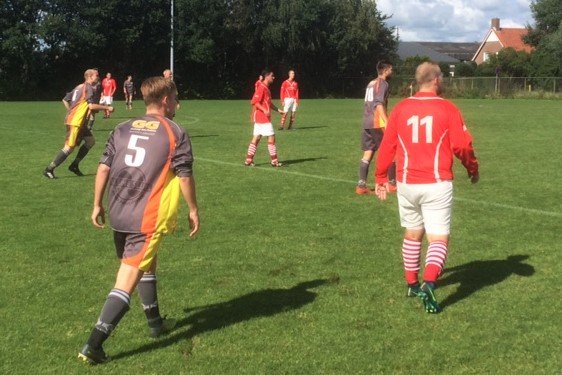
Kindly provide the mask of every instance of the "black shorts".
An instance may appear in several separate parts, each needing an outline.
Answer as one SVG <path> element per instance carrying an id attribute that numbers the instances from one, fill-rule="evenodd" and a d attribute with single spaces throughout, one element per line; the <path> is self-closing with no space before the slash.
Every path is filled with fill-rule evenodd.
<path id="1" fill-rule="evenodd" d="M 378 128 L 376 129 L 363 129 L 361 136 L 361 146 L 363 151 L 371 151 L 376 152 L 380 146 L 383 138 L 384 133 L 382 129 Z"/>

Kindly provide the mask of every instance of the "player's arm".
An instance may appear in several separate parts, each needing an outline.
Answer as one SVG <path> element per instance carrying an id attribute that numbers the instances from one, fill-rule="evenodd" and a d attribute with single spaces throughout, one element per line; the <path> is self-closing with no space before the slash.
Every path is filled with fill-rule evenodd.
<path id="1" fill-rule="evenodd" d="M 93 210 L 92 209 L 91 219 L 94 226 L 99 228 L 103 228 L 105 223 L 105 214 L 103 206 L 103 198 L 109 177 L 110 168 L 107 164 L 99 163 L 98 168 L 95 180 L 94 197 Z"/>
<path id="2" fill-rule="evenodd" d="M 70 110 L 70 103 L 64 99 L 63 97 L 62 102 L 68 112 L 69 108 Z"/>
<path id="3" fill-rule="evenodd" d="M 377 104 L 375 108 L 375 114 L 374 118 L 376 119 L 380 119 L 383 123 L 378 126 L 384 128 L 388 122 L 388 118 L 384 105 L 380 104 Z"/>
<path id="4" fill-rule="evenodd" d="M 272 109 L 275 111 L 276 111 L 281 114 L 285 113 L 285 112 L 274 105 L 273 102 L 270 104 Z"/>
<path id="5" fill-rule="evenodd" d="M 280 99 L 281 103 L 284 103 L 286 87 L 286 81 L 284 81 L 281 86 L 280 93 Z"/>
<path id="6" fill-rule="evenodd" d="M 453 153 L 461 162 L 466 169 L 469 177 L 472 183 L 477 183 L 479 180 L 479 166 L 472 143 L 472 137 L 465 125 L 460 112 L 456 108 L 451 117 L 450 124 L 450 140 Z"/>
<path id="7" fill-rule="evenodd" d="M 199 218 L 197 201 L 196 196 L 196 191 L 195 182 L 193 176 L 188 177 L 179 177 L 180 187 L 183 197 L 189 207 L 189 225 L 191 230 L 188 236 L 193 237 L 199 230 Z"/>
<path id="8" fill-rule="evenodd" d="M 181 133 L 180 137 L 172 158 L 172 167 L 174 172 L 179 179 L 182 195 L 189 207 L 189 225 L 191 229 L 190 236 L 191 238 L 199 231 L 199 219 L 196 195 L 195 181 L 193 177 L 193 157 L 191 143 L 186 133 Z"/>
<path id="9" fill-rule="evenodd" d="M 391 116 L 377 156 L 375 173 L 375 181 L 376 183 L 375 192 L 378 198 L 382 200 L 386 200 L 386 196 L 388 181 L 388 170 L 395 158 L 398 136 L 397 132 L 396 119 L 395 111 Z"/>
<path id="10" fill-rule="evenodd" d="M 111 88 L 110 95 L 108 96 L 113 96 L 115 92 L 117 87 L 116 82 L 115 80 L 112 80 L 111 84 Z"/>
<path id="11" fill-rule="evenodd" d="M 93 103 L 89 103 L 88 108 L 93 111 L 108 110 L 109 112 L 113 112 L 114 110 L 113 106 L 101 105 L 102 104 Z"/>

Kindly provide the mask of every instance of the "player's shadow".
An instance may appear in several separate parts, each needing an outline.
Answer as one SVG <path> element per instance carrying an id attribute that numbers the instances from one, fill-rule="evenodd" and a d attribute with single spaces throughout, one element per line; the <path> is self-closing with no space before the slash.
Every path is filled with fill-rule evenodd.
<path id="1" fill-rule="evenodd" d="M 477 291 L 491 285 L 497 284 L 505 280 L 512 275 L 516 275 L 528 277 L 533 275 L 535 271 L 533 266 L 522 262 L 530 257 L 527 255 L 512 255 L 503 260 L 497 260 L 475 261 L 447 269 L 444 272 L 445 277 L 438 281 L 439 287 L 448 285 L 459 284 L 457 290 L 440 302 L 441 307 L 446 307 L 466 298 Z"/>
<path id="2" fill-rule="evenodd" d="M 288 166 L 289 165 L 302 163 L 307 162 L 314 162 L 314 161 L 327 159 L 327 157 L 319 157 L 315 158 L 304 158 L 300 159 L 282 160 L 282 162 L 283 164 Z"/>
<path id="3" fill-rule="evenodd" d="M 162 339 L 128 351 L 123 352 L 111 357 L 115 360 L 166 347 L 182 340 L 188 340 L 202 333 L 225 328 L 232 325 L 260 317 L 266 317 L 301 308 L 305 305 L 313 302 L 318 294 L 309 290 L 323 285 L 330 282 L 324 278 L 300 283 L 289 289 L 266 289 L 250 293 L 225 302 L 192 308 L 185 308 L 186 317 L 179 320 L 173 332 Z M 187 330 L 181 328 L 189 326 Z"/>
<path id="4" fill-rule="evenodd" d="M 313 126 L 295 127 L 294 130 L 309 130 L 321 128 L 326 128 L 329 126 L 324 125 L 322 126 Z"/>
<path id="5" fill-rule="evenodd" d="M 219 135 L 217 134 L 209 134 L 205 135 L 190 135 L 189 138 L 200 138 L 215 137 L 219 137 Z"/>

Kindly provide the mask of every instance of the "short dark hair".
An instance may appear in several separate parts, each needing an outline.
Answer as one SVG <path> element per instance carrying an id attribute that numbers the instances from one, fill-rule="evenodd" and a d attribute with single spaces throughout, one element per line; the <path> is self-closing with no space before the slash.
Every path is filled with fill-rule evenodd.
<path id="1" fill-rule="evenodd" d="M 272 69 L 268 68 L 264 68 L 262 71 L 261 76 L 264 78 L 270 74 L 273 73 Z"/>
<path id="2" fill-rule="evenodd" d="M 387 61 L 382 60 L 378 62 L 376 67 L 377 71 L 378 74 L 382 74 L 384 70 L 392 67 L 392 65 L 391 63 Z"/>

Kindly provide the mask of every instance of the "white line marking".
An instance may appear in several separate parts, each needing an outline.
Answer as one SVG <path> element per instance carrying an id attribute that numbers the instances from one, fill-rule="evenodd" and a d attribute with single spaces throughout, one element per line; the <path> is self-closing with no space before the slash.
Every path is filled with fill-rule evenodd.
<path id="1" fill-rule="evenodd" d="M 561 218 L 562 214 L 561 212 L 548 211 L 523 207 L 499 203 L 456 197 L 454 197 L 454 200 L 461 202 L 484 206 L 489 206 L 535 214 Z M 347 183 L 352 184 L 356 184 L 356 181 L 354 181 L 329 177 L 298 172 L 289 171 L 282 168 L 273 168 L 268 165 L 267 167 L 251 167 L 263 171 L 287 174 L 327 181 Z M 237 167 L 246 168 L 250 168 L 243 165 L 243 163 L 234 163 L 198 157 L 195 157 L 196 160 L 217 164 Z"/>

